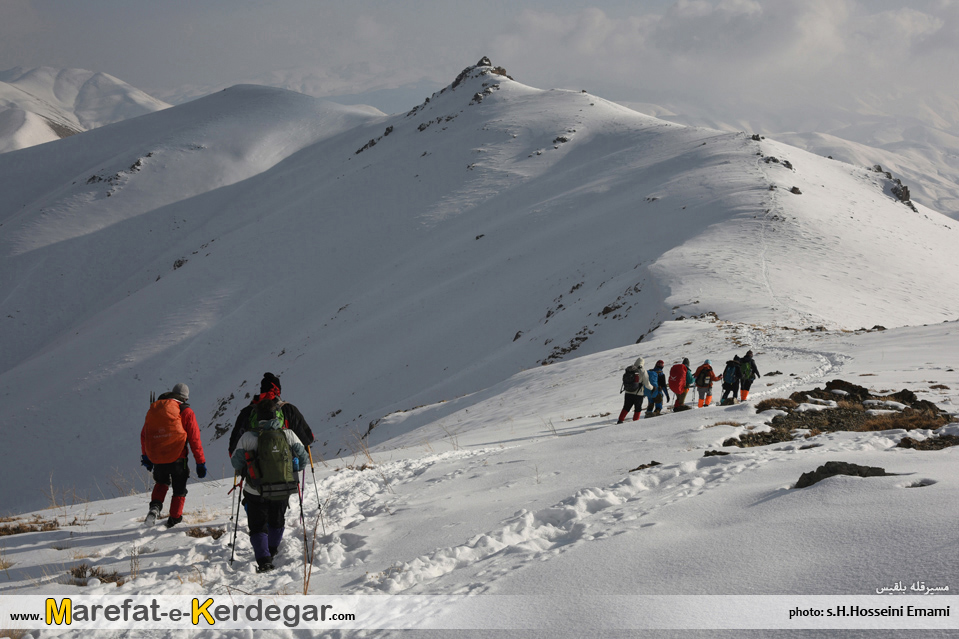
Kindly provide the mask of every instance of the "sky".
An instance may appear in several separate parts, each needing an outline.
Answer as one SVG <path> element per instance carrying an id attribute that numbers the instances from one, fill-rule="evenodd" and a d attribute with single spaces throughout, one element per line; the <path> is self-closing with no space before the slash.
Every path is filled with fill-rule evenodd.
<path id="1" fill-rule="evenodd" d="M 773 103 L 787 109 L 825 103 L 846 107 L 879 100 L 897 102 L 909 96 L 959 92 L 952 79 L 959 59 L 959 2 L 955 0 L 650 0 L 646 1 L 444 0 L 377 2 L 294 0 L 169 0 L 159 3 L 118 0 L 0 0 L 0 68 L 48 66 L 104 71 L 169 102 L 178 102 L 236 83 L 249 82 L 278 85 L 322 97 L 370 94 L 391 112 L 409 108 L 485 55 L 520 82 L 541 88 L 583 89 L 613 100 L 661 103 Z"/>

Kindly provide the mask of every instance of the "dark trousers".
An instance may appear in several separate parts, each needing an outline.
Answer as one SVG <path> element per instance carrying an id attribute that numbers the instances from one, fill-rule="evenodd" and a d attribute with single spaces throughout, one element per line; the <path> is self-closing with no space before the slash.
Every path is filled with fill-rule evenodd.
<path id="1" fill-rule="evenodd" d="M 616 423 L 623 423 L 630 409 L 635 408 L 634 421 L 639 419 L 642 408 L 643 398 L 643 394 L 626 393 L 625 395 L 624 406 Z"/>
<path id="2" fill-rule="evenodd" d="M 174 496 L 183 496 L 187 495 L 186 485 L 190 475 L 188 461 L 185 457 L 174 462 L 154 465 L 153 473 L 153 477 L 156 483 L 164 486 L 163 493 L 166 494 L 166 487 L 172 486 Z"/>
<path id="3" fill-rule="evenodd" d="M 172 483 L 173 495 L 171 499 L 170 516 L 175 519 L 182 516 L 186 496 L 188 492 L 186 486 L 190 473 L 187 459 L 183 458 L 174 462 L 162 464 L 155 464 L 153 472 L 153 477 L 156 482 L 151 495 L 151 509 L 155 506 L 157 510 L 161 509 L 169 488 Z"/>
<path id="4" fill-rule="evenodd" d="M 273 554 L 270 550 L 277 548 L 282 540 L 285 524 L 285 517 L 288 506 L 288 498 L 277 500 L 267 500 L 257 495 L 245 493 L 245 501 L 247 512 L 250 537 L 256 559 L 261 559 L 269 557 Z"/>
<path id="5" fill-rule="evenodd" d="M 734 385 L 724 384 L 722 385 L 723 393 L 720 400 L 724 403 L 731 393 L 733 399 L 736 400 L 739 393 L 739 382 L 737 381 Z"/>

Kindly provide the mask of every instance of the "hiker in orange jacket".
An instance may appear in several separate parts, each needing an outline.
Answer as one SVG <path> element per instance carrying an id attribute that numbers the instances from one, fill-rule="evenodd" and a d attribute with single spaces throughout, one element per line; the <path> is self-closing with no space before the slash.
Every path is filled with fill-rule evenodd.
<path id="1" fill-rule="evenodd" d="M 152 491 L 147 522 L 154 522 L 159 516 L 168 490 L 172 483 L 173 491 L 169 516 L 165 525 L 169 528 L 181 522 L 187 489 L 186 484 L 190 476 L 187 447 L 192 451 L 196 464 L 197 477 L 202 478 L 206 476 L 205 458 L 196 416 L 188 404 L 189 390 L 187 384 L 177 383 L 170 392 L 161 394 L 151 406 L 141 432 L 141 464 L 152 473 L 156 483 Z"/>
<path id="2" fill-rule="evenodd" d="M 699 398 L 698 403 L 699 407 L 709 406 L 712 400 L 712 386 L 713 382 L 720 381 L 722 377 L 716 375 L 711 366 L 711 360 L 707 359 L 694 373 L 694 377 Z"/>

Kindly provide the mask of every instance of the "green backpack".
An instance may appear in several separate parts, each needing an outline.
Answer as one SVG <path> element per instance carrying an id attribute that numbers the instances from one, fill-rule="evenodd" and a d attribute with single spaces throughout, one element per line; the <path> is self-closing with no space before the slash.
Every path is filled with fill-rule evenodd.
<path id="1" fill-rule="evenodd" d="M 748 360 L 744 360 L 740 365 L 741 375 L 741 379 L 744 381 L 748 381 L 752 380 L 753 376 L 753 370 L 751 364 Z"/>
<path id="2" fill-rule="evenodd" d="M 262 498 L 269 500 L 282 500 L 298 492 L 298 483 L 296 474 L 293 469 L 293 453 L 283 428 L 284 420 L 282 412 L 277 410 L 273 419 L 257 421 L 255 413 L 251 416 L 251 431 L 257 434 L 257 450 L 247 452 L 247 462 L 248 480 L 252 486 L 260 491 Z"/>

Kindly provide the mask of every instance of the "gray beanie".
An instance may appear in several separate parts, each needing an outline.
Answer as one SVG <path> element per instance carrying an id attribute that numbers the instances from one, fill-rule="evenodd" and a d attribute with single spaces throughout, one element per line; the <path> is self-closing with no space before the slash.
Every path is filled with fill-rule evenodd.
<path id="1" fill-rule="evenodd" d="M 182 383 L 177 383 L 172 389 L 171 393 L 180 396 L 185 401 L 189 399 L 189 388 L 186 384 Z"/>

